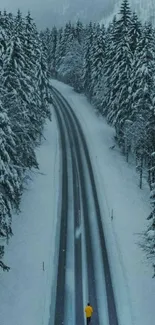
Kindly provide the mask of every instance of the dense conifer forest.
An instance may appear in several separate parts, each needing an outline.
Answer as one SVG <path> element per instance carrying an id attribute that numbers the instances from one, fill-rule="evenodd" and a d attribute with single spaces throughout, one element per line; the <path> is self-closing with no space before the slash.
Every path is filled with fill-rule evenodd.
<path id="1" fill-rule="evenodd" d="M 114 145 L 119 146 L 127 162 L 134 161 L 136 170 L 139 175 L 139 187 L 143 189 L 143 180 L 147 178 L 150 191 L 150 197 L 152 208 L 151 214 L 147 216 L 149 225 L 144 234 L 143 246 L 149 257 L 155 255 L 155 31 L 151 23 L 142 24 L 135 12 L 131 11 L 128 0 L 123 0 L 118 17 L 114 17 L 109 27 L 91 22 L 85 26 L 80 20 L 75 24 L 69 22 L 62 28 L 53 27 L 52 30 L 47 29 L 39 33 L 29 12 L 24 18 L 19 10 L 16 16 L 8 12 L 0 13 L 0 72 L 1 76 L 0 95 L 0 265 L 5 271 L 10 269 L 3 261 L 5 244 L 12 235 L 12 218 L 13 212 L 18 212 L 25 179 L 27 171 L 33 168 L 39 168 L 35 153 L 35 147 L 40 144 L 46 118 L 51 118 L 49 106 L 51 99 L 51 90 L 49 86 L 49 79 L 54 78 L 62 81 L 72 86 L 77 92 L 85 94 L 98 114 L 107 120 L 115 129 Z"/>
<path id="2" fill-rule="evenodd" d="M 52 30 L 46 29 L 41 36 L 46 48 L 47 63 L 50 76 L 69 84 L 78 92 L 84 93 L 92 104 L 95 110 L 106 119 L 108 123 L 114 126 L 116 132 L 115 141 L 115 145 L 119 146 L 126 159 L 127 162 L 134 161 L 136 170 L 139 175 L 139 186 L 142 190 L 143 184 L 143 180 L 147 178 L 150 189 L 150 196 L 152 208 L 152 213 L 145 217 L 149 219 L 148 229 L 144 232 L 144 241 L 143 245 L 149 256 L 154 256 L 155 252 L 155 31 L 150 22 L 142 24 L 135 12 L 131 11 L 128 0 L 123 0 L 118 17 L 113 17 L 113 20 L 108 27 L 91 22 L 85 26 L 79 21 L 74 25 L 68 22 L 64 28 L 58 29 L 54 26 Z"/>
<path id="3" fill-rule="evenodd" d="M 50 118 L 50 112 L 49 107 L 50 97 L 47 64 L 47 60 L 42 41 L 37 31 L 37 29 L 31 17 L 30 13 L 24 18 L 19 10 L 15 17 L 10 13 L 0 13 L 0 73 L 1 77 L 0 94 L 0 265 L 5 271 L 10 269 L 2 260 L 4 253 L 5 243 L 8 243 L 9 239 L 13 234 L 12 229 L 12 214 L 19 211 L 21 197 L 23 190 L 24 181 L 28 170 L 35 168 L 39 169 L 35 153 L 35 147 L 40 144 L 44 124 L 46 117 Z"/>

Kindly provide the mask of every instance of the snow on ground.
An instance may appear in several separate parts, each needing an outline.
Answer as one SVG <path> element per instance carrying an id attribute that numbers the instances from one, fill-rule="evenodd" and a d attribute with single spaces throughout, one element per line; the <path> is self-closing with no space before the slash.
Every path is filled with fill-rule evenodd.
<path id="1" fill-rule="evenodd" d="M 70 87 L 56 81 L 51 82 L 61 91 L 74 109 L 81 122 L 88 143 L 98 189 L 109 256 L 120 323 L 118 325 L 152 325 L 155 317 L 154 299 L 155 281 L 152 277 L 152 269 L 137 243 L 140 239 L 139 235 L 146 227 L 146 218 L 150 212 L 149 199 L 149 191 L 147 187 L 141 191 L 138 187 L 138 177 L 132 166 L 127 164 L 118 149 L 108 149 L 113 143 L 114 130 L 101 119 L 96 116 L 91 106 L 83 95 L 76 94 Z M 5 261 L 11 268 L 10 273 L 0 273 L 0 325 L 39 325 L 48 324 L 49 316 L 52 306 L 49 310 L 51 295 L 51 285 L 55 275 L 54 261 L 56 257 L 55 242 L 56 231 L 59 226 L 57 219 L 57 211 L 60 181 L 60 173 L 58 135 L 56 123 L 53 115 L 53 121 L 47 123 L 45 130 L 45 139 L 41 147 L 36 150 L 40 166 L 40 170 L 31 174 L 32 180 L 28 182 L 27 189 L 23 195 L 20 214 L 13 217 L 13 227 L 14 235 L 6 250 Z"/>
<path id="2" fill-rule="evenodd" d="M 154 323 L 155 313 L 154 303 L 155 281 L 152 277 L 152 267 L 148 262 L 144 253 L 141 249 L 138 244 L 141 239 L 140 235 L 146 228 L 147 223 L 145 218 L 150 214 L 149 195 L 149 190 L 147 186 L 142 191 L 138 187 L 138 177 L 132 165 L 127 164 L 124 157 L 117 148 L 113 150 L 109 149 L 114 143 L 113 137 L 114 131 L 103 119 L 96 116 L 93 109 L 84 96 L 75 93 L 72 88 L 57 81 L 53 80 L 52 84 L 63 94 L 75 111 L 82 125 L 87 141 L 93 166 L 98 189 L 99 198 L 102 209 L 103 221 L 110 262 L 119 317 L 120 325 L 151 325 Z"/>
<path id="3" fill-rule="evenodd" d="M 54 276 L 53 261 L 55 250 L 54 246 L 57 223 L 56 223 L 58 192 L 59 183 L 58 181 L 59 155 L 57 125 L 53 116 L 52 122 L 47 122 L 44 134 L 45 138 L 41 146 L 36 150 L 40 169 L 38 172 L 31 173 L 32 180 L 28 182 L 27 189 L 23 195 L 21 206 L 21 214 L 13 216 L 13 229 L 14 235 L 10 241 L 9 246 L 6 248 L 5 261 L 11 268 L 10 272 L 0 274 L 0 325 L 39 325 L 48 324 L 49 314 L 49 306 L 51 298 L 51 284 Z"/>

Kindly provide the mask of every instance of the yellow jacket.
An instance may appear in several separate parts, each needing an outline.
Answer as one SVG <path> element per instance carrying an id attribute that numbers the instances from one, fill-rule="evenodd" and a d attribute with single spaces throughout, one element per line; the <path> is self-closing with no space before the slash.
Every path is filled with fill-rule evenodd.
<path id="1" fill-rule="evenodd" d="M 86 318 L 91 317 L 93 312 L 93 308 L 90 306 L 86 306 L 85 308 Z"/>

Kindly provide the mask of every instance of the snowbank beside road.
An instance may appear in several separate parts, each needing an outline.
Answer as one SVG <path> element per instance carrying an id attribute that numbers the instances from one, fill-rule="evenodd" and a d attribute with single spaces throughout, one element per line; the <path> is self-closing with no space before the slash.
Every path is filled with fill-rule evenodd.
<path id="1" fill-rule="evenodd" d="M 145 255 L 137 244 L 142 239 L 138 234 L 142 233 L 146 228 L 146 217 L 150 214 L 149 195 L 149 190 L 147 187 L 143 190 L 138 189 L 138 177 L 132 166 L 128 165 L 118 149 L 111 150 L 110 148 L 113 144 L 114 129 L 110 127 L 101 119 L 96 116 L 93 109 L 84 96 L 75 93 L 72 88 L 57 81 L 53 80 L 52 83 L 64 96 L 74 110 L 80 121 L 84 131 L 88 145 L 98 188 L 99 197 L 102 208 L 103 220 L 110 261 L 118 312 L 119 314 L 120 324 L 133 325 L 151 325 L 154 321 L 155 315 L 154 302 L 155 282 L 152 278 L 152 267 L 147 263 Z"/>
<path id="2" fill-rule="evenodd" d="M 128 165 L 118 149 L 112 150 L 114 130 L 101 119 L 96 116 L 93 109 L 84 96 L 75 93 L 72 88 L 56 81 L 51 82 L 61 92 L 71 105 L 79 118 L 85 134 L 88 145 L 97 184 L 108 250 L 119 317 L 120 321 L 119 325 L 152 325 L 155 317 L 154 299 L 155 281 L 152 277 L 152 268 L 146 260 L 145 255 L 137 244 L 140 239 L 139 234 L 146 228 L 146 218 L 150 213 L 149 198 L 149 191 L 147 187 L 141 191 L 138 187 L 138 177 L 132 166 Z M 0 273 L 0 314 L 1 324 L 8 325 L 39 325 L 48 324 L 51 298 L 51 285 L 55 275 L 53 265 L 55 250 L 55 239 L 57 224 L 57 214 L 59 183 L 59 154 L 57 125 L 53 115 L 53 121 L 46 124 L 45 139 L 41 147 L 36 150 L 40 168 L 39 172 L 32 173 L 32 180 L 27 184 L 28 190 L 23 195 L 21 207 L 21 213 L 13 218 L 13 227 L 14 235 L 6 249 L 5 262 L 10 265 L 11 269 L 9 273 Z"/>
<path id="3" fill-rule="evenodd" d="M 5 261 L 11 268 L 10 273 L 2 273 L 0 276 L 0 323 L 4 325 L 39 325 L 48 324 L 49 314 L 49 307 L 51 299 L 51 286 L 53 275 L 53 261 L 55 250 L 55 241 L 57 214 L 57 204 L 59 184 L 58 180 L 59 168 L 58 134 L 56 122 L 53 115 L 53 120 L 46 125 L 44 134 L 45 139 L 40 147 L 36 151 L 39 164 L 40 170 L 30 174 L 32 180 L 27 185 L 27 190 L 23 195 L 21 206 L 21 214 L 13 216 L 13 229 L 14 235 L 10 241 L 9 246 L 6 248 Z"/>

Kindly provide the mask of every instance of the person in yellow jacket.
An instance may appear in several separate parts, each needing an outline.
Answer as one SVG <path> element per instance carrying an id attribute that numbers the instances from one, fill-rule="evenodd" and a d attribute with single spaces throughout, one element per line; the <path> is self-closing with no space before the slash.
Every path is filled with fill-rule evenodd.
<path id="1" fill-rule="evenodd" d="M 92 305 L 91 307 L 89 302 L 85 308 L 85 311 L 87 323 L 87 325 L 91 324 L 90 323 L 93 311 Z"/>

